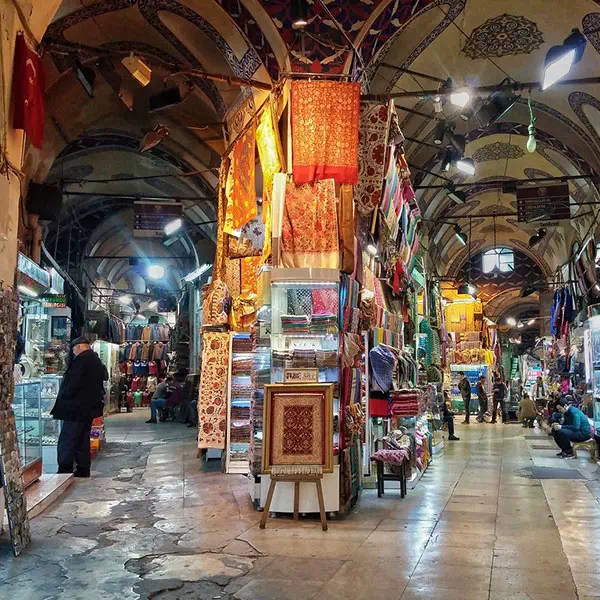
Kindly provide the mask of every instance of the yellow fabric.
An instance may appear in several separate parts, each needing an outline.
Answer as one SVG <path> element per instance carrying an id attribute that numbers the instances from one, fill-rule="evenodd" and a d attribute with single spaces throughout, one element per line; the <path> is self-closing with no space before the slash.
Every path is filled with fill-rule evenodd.
<path id="1" fill-rule="evenodd" d="M 268 212 L 267 208 L 270 203 L 273 185 L 273 178 L 275 174 L 281 172 L 282 168 L 282 163 L 280 159 L 280 142 L 277 130 L 274 128 L 273 115 L 270 105 L 262 111 L 256 131 L 256 144 L 258 148 L 260 163 L 263 175 L 263 222 L 267 223 L 268 216 Z"/>
<path id="2" fill-rule="evenodd" d="M 230 320 L 231 328 L 235 331 L 248 331 L 255 320 L 257 296 L 255 293 L 245 291 L 232 301 L 232 309 L 230 315 Z"/>
<path id="3" fill-rule="evenodd" d="M 481 327 L 481 320 L 483 311 L 481 301 L 476 302 L 462 303 L 457 302 L 447 304 L 445 308 L 445 314 L 446 328 L 448 332 L 461 333 L 480 331 Z"/>

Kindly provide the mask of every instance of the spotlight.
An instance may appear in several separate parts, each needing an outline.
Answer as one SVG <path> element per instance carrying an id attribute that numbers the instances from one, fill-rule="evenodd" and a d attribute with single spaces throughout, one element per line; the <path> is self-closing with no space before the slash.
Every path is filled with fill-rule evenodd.
<path id="1" fill-rule="evenodd" d="M 529 134 L 528 139 L 526 144 L 526 148 L 529 153 L 535 153 L 537 145 L 535 134 L 536 130 L 533 124 L 528 125 L 528 132 Z"/>
<path id="2" fill-rule="evenodd" d="M 450 92 L 450 102 L 454 105 L 462 108 L 466 107 L 469 102 L 471 98 L 470 91 L 464 90 Z"/>
<path id="3" fill-rule="evenodd" d="M 374 244 L 370 243 L 371 244 L 368 244 L 366 248 L 367 252 L 370 256 L 375 256 L 378 254 L 378 250 L 376 246 Z"/>
<path id="4" fill-rule="evenodd" d="M 130 74 L 144 87 L 150 83 L 152 72 L 151 68 L 141 59 L 131 52 L 129 56 L 123 58 L 121 62 Z"/>
<path id="5" fill-rule="evenodd" d="M 507 114 L 519 98 L 508 89 L 501 89 L 491 94 L 487 101 L 476 113 L 476 120 L 481 128 L 486 128 L 490 126 Z"/>
<path id="6" fill-rule="evenodd" d="M 574 64 L 578 63 L 581 59 L 585 50 L 586 40 L 585 36 L 576 27 L 565 40 L 563 44 L 551 47 L 545 57 L 542 87 L 543 92 L 568 74 Z"/>
<path id="7" fill-rule="evenodd" d="M 18 291 L 28 296 L 33 297 L 38 297 L 39 294 L 35 291 L 30 288 L 23 285 L 18 285 Z"/>
<path id="8" fill-rule="evenodd" d="M 432 98 L 434 106 L 434 109 L 435 113 L 441 113 L 443 109 L 441 96 L 438 94 Z"/>
<path id="9" fill-rule="evenodd" d="M 544 228 L 539 228 L 534 235 L 531 236 L 528 244 L 530 249 L 531 248 L 533 247 L 537 244 L 545 237 L 547 232 Z"/>
<path id="10" fill-rule="evenodd" d="M 132 300 L 130 296 L 126 295 L 119 297 L 119 302 L 124 305 L 126 305 L 130 304 Z"/>
<path id="11" fill-rule="evenodd" d="M 535 318 L 533 318 L 531 319 L 527 322 L 528 327 L 529 326 L 531 326 L 535 324 L 536 319 Z"/>
<path id="12" fill-rule="evenodd" d="M 474 175 L 476 170 L 474 162 L 472 158 L 463 158 L 457 161 L 456 165 L 457 169 L 464 173 L 468 175 Z"/>
<path id="13" fill-rule="evenodd" d="M 157 308 L 158 306 L 158 301 L 156 300 L 149 302 L 148 308 L 153 309 Z"/>
<path id="14" fill-rule="evenodd" d="M 468 198 L 466 193 L 462 191 L 457 190 L 454 183 L 451 182 L 446 185 L 445 189 L 447 197 L 457 204 L 464 204 Z"/>
<path id="15" fill-rule="evenodd" d="M 512 327 L 516 326 L 517 324 L 516 320 L 512 317 L 510 317 L 506 319 L 507 326 L 508 325 Z"/>
<path id="16" fill-rule="evenodd" d="M 181 228 L 183 224 L 183 220 L 180 218 L 176 218 L 165 225 L 164 230 L 165 235 L 170 236 Z"/>
<path id="17" fill-rule="evenodd" d="M 306 0 L 292 0 L 291 7 L 292 27 L 301 29 L 308 25 L 308 9 Z"/>
<path id="18" fill-rule="evenodd" d="M 468 237 L 466 233 L 462 232 L 462 231 L 458 224 L 455 224 L 454 229 L 456 238 L 462 245 L 466 246 L 468 242 Z"/>
<path id="19" fill-rule="evenodd" d="M 153 279 L 160 279 L 164 276 L 165 270 L 163 266 L 161 265 L 150 265 L 147 270 L 148 276 L 152 278 Z"/>

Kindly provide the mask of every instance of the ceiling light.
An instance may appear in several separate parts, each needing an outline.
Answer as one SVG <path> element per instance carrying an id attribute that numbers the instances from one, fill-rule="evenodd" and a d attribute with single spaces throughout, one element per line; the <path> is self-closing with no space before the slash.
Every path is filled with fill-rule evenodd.
<path id="1" fill-rule="evenodd" d="M 466 246 L 468 242 L 468 237 L 466 233 L 462 232 L 462 231 L 458 224 L 457 223 L 454 227 L 455 235 L 457 239 L 462 245 Z"/>
<path id="2" fill-rule="evenodd" d="M 434 144 L 440 146 L 443 144 L 446 132 L 447 126 L 445 121 L 441 121 L 437 123 L 437 124 L 434 130 L 434 134 L 433 139 Z"/>
<path id="3" fill-rule="evenodd" d="M 476 170 L 474 162 L 472 158 L 463 158 L 457 161 L 456 165 L 457 169 L 464 173 L 468 175 L 474 175 Z"/>
<path id="4" fill-rule="evenodd" d="M 126 295 L 119 297 L 119 302 L 124 305 L 130 304 L 132 300 L 130 296 Z"/>
<path id="5" fill-rule="evenodd" d="M 433 99 L 434 109 L 435 113 L 441 113 L 443 109 L 441 96 L 438 94 L 434 96 L 433 95 L 432 101 Z"/>
<path id="6" fill-rule="evenodd" d="M 164 266 L 160 265 L 150 265 L 148 268 L 147 272 L 148 276 L 152 278 L 153 279 L 160 279 L 164 276 L 165 272 Z"/>
<path id="7" fill-rule="evenodd" d="M 18 291 L 22 293 L 23 294 L 33 297 L 38 297 L 39 294 L 35 291 L 34 290 L 23 285 L 18 285 Z"/>
<path id="8" fill-rule="evenodd" d="M 468 197 L 466 193 L 462 191 L 456 190 L 455 183 L 449 182 L 445 187 L 447 197 L 457 204 L 463 204 L 467 201 Z"/>
<path id="9" fill-rule="evenodd" d="M 527 325 L 531 326 L 535 324 L 536 319 L 534 318 L 530 319 L 527 323 Z"/>
<path id="10" fill-rule="evenodd" d="M 158 306 L 158 301 L 156 300 L 149 302 L 148 308 L 153 309 L 157 308 Z"/>
<path id="11" fill-rule="evenodd" d="M 138 82 L 144 87 L 150 84 L 152 72 L 151 68 L 141 59 L 131 52 L 130 55 L 122 59 L 121 63 Z"/>
<path id="12" fill-rule="evenodd" d="M 476 120 L 480 127 L 485 129 L 499 120 L 506 115 L 519 99 L 509 88 L 501 89 L 491 94 L 487 100 L 477 112 L 476 116 Z"/>
<path id="13" fill-rule="evenodd" d="M 188 283 L 193 281 L 198 278 L 203 274 L 210 269 L 212 265 L 208 264 L 204 264 L 184 277 L 183 279 Z"/>
<path id="14" fill-rule="evenodd" d="M 465 90 L 459 90 L 450 92 L 450 102 L 454 105 L 462 108 L 466 107 L 469 102 L 471 98 L 469 91 Z"/>
<path id="15" fill-rule="evenodd" d="M 551 47 L 545 57 L 542 87 L 542 91 L 546 90 L 569 73 L 573 65 L 580 61 L 584 53 L 586 42 L 586 38 L 576 27 L 565 40 L 563 44 Z"/>
<path id="16" fill-rule="evenodd" d="M 374 244 L 370 243 L 371 244 L 368 244 L 366 248 L 367 252 L 370 256 L 375 256 L 378 254 L 378 250 L 376 246 Z"/>
<path id="17" fill-rule="evenodd" d="M 539 228 L 536 232 L 535 234 L 530 237 L 528 245 L 530 249 L 531 248 L 540 242 L 545 237 L 547 232 L 544 228 Z"/>
<path id="18" fill-rule="evenodd" d="M 165 225 L 164 230 L 165 235 L 169 236 L 171 235 L 181 228 L 183 224 L 183 220 L 180 218 L 176 218 Z"/>
<path id="19" fill-rule="evenodd" d="M 508 325 L 512 327 L 513 327 L 517 325 L 517 321 L 512 317 L 510 317 L 506 319 L 507 326 Z"/>
<path id="20" fill-rule="evenodd" d="M 308 8 L 306 0 L 292 0 L 291 4 L 291 8 L 292 26 L 295 28 L 305 28 L 308 24 Z"/>
<path id="21" fill-rule="evenodd" d="M 535 134 L 536 131 L 534 125 L 530 124 L 528 127 L 528 132 L 529 134 L 528 139 L 526 144 L 526 148 L 529 153 L 535 153 L 537 145 Z"/>

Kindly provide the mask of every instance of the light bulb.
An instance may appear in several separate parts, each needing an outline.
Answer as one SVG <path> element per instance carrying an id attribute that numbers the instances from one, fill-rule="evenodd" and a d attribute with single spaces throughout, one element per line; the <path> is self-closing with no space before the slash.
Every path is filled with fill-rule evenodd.
<path id="1" fill-rule="evenodd" d="M 537 145 L 535 135 L 535 129 L 533 125 L 529 125 L 528 129 L 529 135 L 526 146 L 528 152 L 533 154 L 536 150 Z"/>

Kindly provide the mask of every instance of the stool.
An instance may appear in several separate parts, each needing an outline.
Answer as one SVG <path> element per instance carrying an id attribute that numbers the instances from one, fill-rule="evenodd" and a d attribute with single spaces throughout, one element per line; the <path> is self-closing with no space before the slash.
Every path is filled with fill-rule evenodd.
<path id="1" fill-rule="evenodd" d="M 298 521 L 299 513 L 299 504 L 300 482 L 313 482 L 316 486 L 317 495 L 319 506 L 320 516 L 323 532 L 328 529 L 324 505 L 324 501 L 321 481 L 323 476 L 322 466 L 295 465 L 273 466 L 270 475 L 270 484 L 259 528 L 264 529 L 269 516 L 270 508 L 277 482 L 294 482 L 294 508 L 293 519 Z"/>
<path id="2" fill-rule="evenodd" d="M 377 466 L 377 494 L 379 498 L 383 496 L 385 492 L 384 489 L 384 485 L 385 481 L 400 481 L 400 487 L 401 499 L 406 496 L 407 489 L 406 460 L 403 460 L 400 465 L 394 465 L 400 467 L 400 474 L 386 474 L 384 471 L 384 462 L 380 460 L 376 460 Z"/>
<path id="3" fill-rule="evenodd" d="M 592 439 L 581 442 L 572 442 L 573 452 L 577 458 L 577 449 L 583 448 L 589 451 L 591 460 L 595 460 L 596 450 L 596 442 Z"/>

